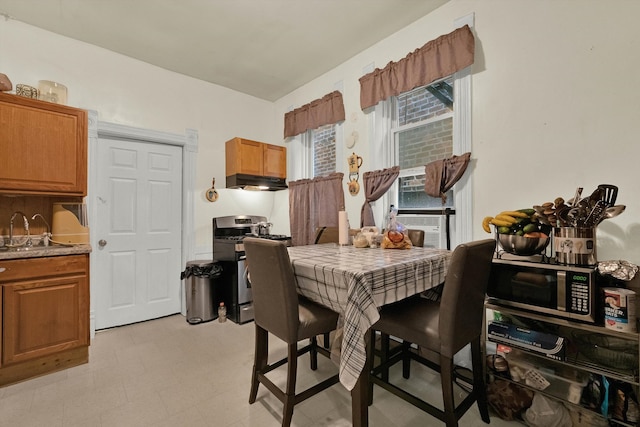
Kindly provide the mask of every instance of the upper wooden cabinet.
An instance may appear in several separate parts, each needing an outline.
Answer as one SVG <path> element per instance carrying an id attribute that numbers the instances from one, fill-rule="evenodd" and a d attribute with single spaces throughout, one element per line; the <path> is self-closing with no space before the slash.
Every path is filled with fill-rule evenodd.
<path id="1" fill-rule="evenodd" d="M 83 196 L 87 194 L 87 165 L 88 127 L 87 112 L 80 109 L 18 96 L 0 93 L 0 192 L 5 194 Z"/>
<path id="2" fill-rule="evenodd" d="M 286 178 L 286 148 L 282 146 L 273 145 L 236 137 L 226 142 L 226 176 L 241 174 L 281 178 Z"/>

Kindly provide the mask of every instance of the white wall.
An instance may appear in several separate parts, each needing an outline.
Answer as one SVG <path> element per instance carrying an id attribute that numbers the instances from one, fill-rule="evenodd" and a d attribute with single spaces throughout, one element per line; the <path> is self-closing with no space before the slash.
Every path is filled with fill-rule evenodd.
<path id="1" fill-rule="evenodd" d="M 621 0 L 604 1 L 535 0 L 452 0 L 432 13 L 351 59 L 333 70 L 276 102 L 276 117 L 281 117 L 290 105 L 299 106 L 330 92 L 337 81 L 342 81 L 347 119 L 344 128 L 345 136 L 357 129 L 361 137 L 354 150 L 365 159 L 360 174 L 370 169 L 367 120 L 359 106 L 359 80 L 369 63 L 381 68 L 391 61 L 396 61 L 428 41 L 454 30 L 453 20 L 475 12 L 476 57 L 472 77 L 472 155 L 475 165 L 471 171 L 474 193 L 474 238 L 489 237 L 481 228 L 481 218 L 506 210 L 522 208 L 553 200 L 559 196 L 570 199 L 579 185 L 587 195 L 600 183 L 617 184 L 620 188 L 618 203 L 627 205 L 627 211 L 617 218 L 605 221 L 598 228 L 598 259 L 623 259 L 640 264 L 640 199 L 638 163 L 640 156 L 640 81 L 639 28 L 635 20 L 640 14 L 640 2 Z M 360 208 L 364 200 L 362 192 L 354 198 L 344 188 L 350 218 L 359 218 Z M 338 154 L 346 168 L 346 158 L 352 150 Z"/>
<path id="2" fill-rule="evenodd" d="M 206 200 L 205 193 L 215 177 L 217 189 L 224 189 L 225 182 L 224 142 L 236 136 L 282 145 L 281 130 L 278 135 L 273 103 L 175 73 L 84 43 L 60 36 L 14 20 L 0 19 L 0 72 L 8 75 L 14 85 L 21 83 L 36 86 L 41 79 L 58 81 L 68 87 L 68 105 L 98 111 L 100 121 L 181 134 L 187 129 L 195 129 L 198 133 L 198 150 L 195 210 L 196 242 L 198 253 L 211 251 L 211 219 L 215 216 L 239 214 L 252 214 L 272 216 L 274 193 L 249 193 L 239 190 L 221 190 L 219 200 L 213 204 Z M 288 215 L 279 221 L 279 228 L 288 230 Z"/>

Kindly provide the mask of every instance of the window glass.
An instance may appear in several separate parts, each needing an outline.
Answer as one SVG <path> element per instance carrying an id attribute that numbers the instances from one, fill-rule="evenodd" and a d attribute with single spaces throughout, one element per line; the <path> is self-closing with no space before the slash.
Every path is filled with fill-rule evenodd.
<path id="1" fill-rule="evenodd" d="M 311 131 L 313 147 L 313 154 L 314 163 L 313 168 L 315 177 L 323 176 L 331 173 L 336 172 L 336 136 L 335 125 L 331 124 L 317 128 Z"/>
<path id="2" fill-rule="evenodd" d="M 453 155 L 453 78 L 449 77 L 443 81 L 399 95 L 396 100 L 396 112 L 398 119 L 398 126 L 394 131 L 394 138 L 396 147 L 397 163 L 401 169 L 398 188 L 398 208 L 402 210 L 409 209 L 438 209 L 443 207 L 441 198 L 428 196 L 424 191 L 425 179 L 424 166 L 434 161 L 448 158 Z M 447 203 L 443 206 L 453 208 L 453 189 L 447 193 Z"/>

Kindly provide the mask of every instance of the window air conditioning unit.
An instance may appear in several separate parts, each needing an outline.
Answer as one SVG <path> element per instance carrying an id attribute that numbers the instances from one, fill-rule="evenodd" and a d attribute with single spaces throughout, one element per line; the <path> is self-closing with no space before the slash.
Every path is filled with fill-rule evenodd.
<path id="1" fill-rule="evenodd" d="M 417 229 L 425 231 L 425 236 L 424 247 L 432 247 L 440 249 L 447 249 L 446 232 L 446 217 L 443 215 L 426 215 L 404 214 L 399 214 L 397 217 L 397 221 L 409 229 Z M 453 227 L 453 221 L 450 222 L 450 227 Z"/>

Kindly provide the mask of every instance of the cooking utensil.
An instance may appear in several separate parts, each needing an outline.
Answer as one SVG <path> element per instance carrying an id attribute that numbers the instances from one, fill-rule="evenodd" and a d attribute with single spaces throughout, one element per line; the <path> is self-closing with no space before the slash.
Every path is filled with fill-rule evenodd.
<path id="1" fill-rule="evenodd" d="M 583 190 L 583 188 L 582 187 L 578 187 L 576 190 L 574 197 L 570 203 L 570 206 L 575 206 L 580 200 L 581 194 Z"/>
<path id="2" fill-rule="evenodd" d="M 626 209 L 626 205 L 616 205 L 607 208 L 601 220 L 612 218 L 617 216 L 621 214 Z"/>
<path id="3" fill-rule="evenodd" d="M 617 198 L 618 188 L 617 186 L 609 184 L 601 184 L 597 186 L 602 192 L 601 197 L 600 195 L 600 200 L 604 200 L 607 204 L 608 207 L 614 206 Z"/>
<path id="4" fill-rule="evenodd" d="M 607 208 L 607 202 L 603 200 L 596 201 L 597 202 L 584 221 L 584 227 L 592 227 L 600 223 L 604 216 Z"/>

